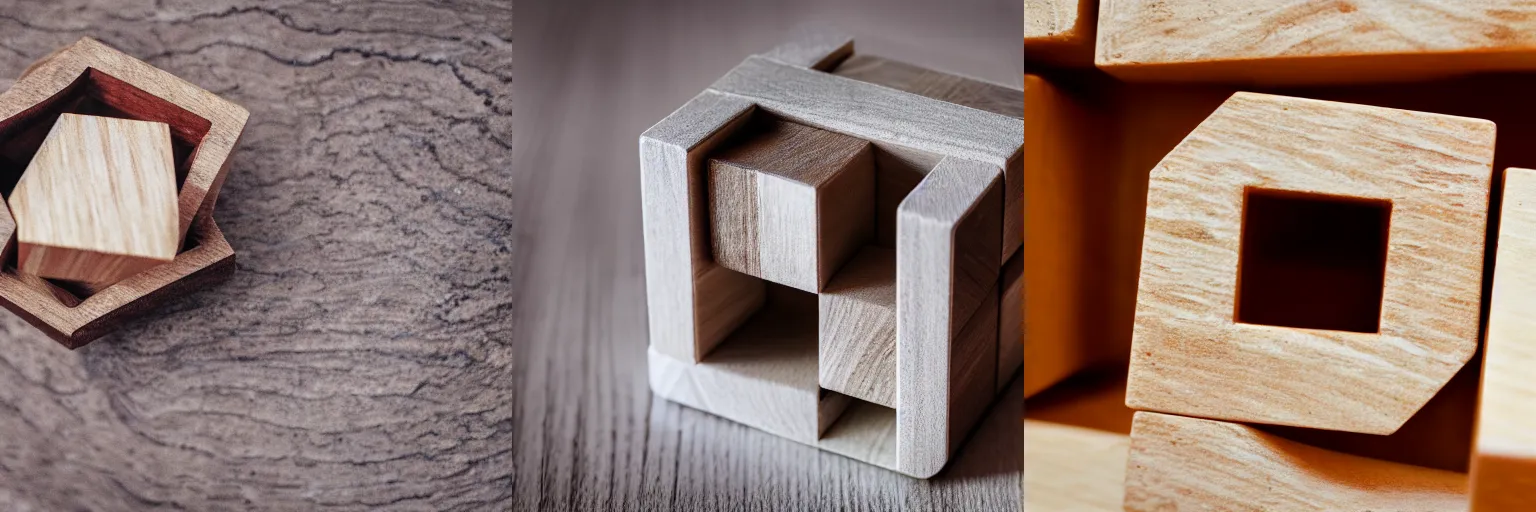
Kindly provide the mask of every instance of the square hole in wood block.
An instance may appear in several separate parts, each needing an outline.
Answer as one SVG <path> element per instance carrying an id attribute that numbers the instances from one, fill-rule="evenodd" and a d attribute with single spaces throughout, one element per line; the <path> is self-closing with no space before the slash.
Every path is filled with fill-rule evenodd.
<path id="1" fill-rule="evenodd" d="M 1266 189 L 1249 187 L 1245 192 L 1235 318 L 1236 322 L 1302 328 L 1373 333 L 1379 332 L 1388 237 L 1392 205 L 1391 201 Z"/>
<path id="2" fill-rule="evenodd" d="M 875 173 L 871 145 L 864 140 L 779 119 L 769 115 L 758 115 L 733 141 L 710 157 L 708 167 L 711 243 L 715 260 L 726 268 L 808 292 L 819 292 L 837 269 L 873 238 L 875 219 Z"/>

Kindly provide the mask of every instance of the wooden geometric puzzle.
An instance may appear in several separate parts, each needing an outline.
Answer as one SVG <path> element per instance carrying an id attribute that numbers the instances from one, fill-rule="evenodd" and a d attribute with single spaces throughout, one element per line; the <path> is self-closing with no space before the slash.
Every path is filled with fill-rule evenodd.
<path id="1" fill-rule="evenodd" d="M 854 53 L 851 39 L 823 33 L 784 45 L 747 60 L 640 137 L 650 348 L 650 384 L 656 395 L 812 446 L 925 479 L 938 472 L 1018 367 L 1021 283 L 1023 100 L 1020 90 Z"/>
<path id="2" fill-rule="evenodd" d="M 87 37 L 31 65 L 9 90 L 0 93 L 0 183 L 19 184 L 2 189 L 16 215 L 2 211 L 5 265 L 0 274 L 0 304 L 69 348 L 77 348 L 111 331 L 116 324 L 167 298 L 224 277 L 234 267 L 234 253 L 213 221 L 213 209 L 229 167 L 229 157 L 250 115 L 244 108 Z M 101 172 L 110 172 L 120 180 L 143 178 L 141 196 L 112 199 L 117 218 L 96 215 L 88 224 L 64 220 L 89 218 L 49 213 L 60 208 L 103 206 L 101 182 L 78 182 Z M 87 124 L 114 127 L 101 144 L 78 144 L 64 138 L 70 129 Z M 93 251 L 88 265 L 35 252 L 50 243 Z M 57 160 L 65 152 L 84 148 L 99 157 L 102 150 L 133 161 Z M 94 235 L 65 232 L 84 224 L 113 226 Z M 105 254 L 142 255 L 111 262 L 100 257 Z M 153 248 L 126 250 L 128 238 Z M 99 247 L 74 247 L 84 236 Z M 101 239 L 102 232 L 116 232 L 122 240 Z M 122 144 L 138 140 L 133 150 Z"/>
<path id="3" fill-rule="evenodd" d="M 1390 435 L 1425 404 L 1473 356 L 1478 344 L 1484 248 L 1495 132 L 1493 123 L 1476 119 L 1263 94 L 1236 93 L 1152 169 L 1126 404 L 1131 408 L 1204 418 Z"/>

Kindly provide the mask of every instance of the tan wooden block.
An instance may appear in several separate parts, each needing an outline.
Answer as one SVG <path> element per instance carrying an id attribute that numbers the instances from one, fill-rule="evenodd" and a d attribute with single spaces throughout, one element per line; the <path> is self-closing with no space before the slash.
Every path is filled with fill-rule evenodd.
<path id="1" fill-rule="evenodd" d="M 1093 66 L 1094 57 L 1095 31 L 1098 23 L 1097 14 L 1098 0 L 1024 0 L 1024 43 L 1027 62 L 1039 62 L 1051 65 L 1080 67 Z"/>
<path id="2" fill-rule="evenodd" d="M 1306 0 L 1256 2 L 1243 0 L 1102 0 L 1099 8 L 1096 66 L 1126 80 L 1239 81 L 1284 84 L 1424 79 L 1455 74 L 1499 70 L 1529 70 L 1536 66 L 1536 5 L 1521 2 L 1446 0 L 1411 2 L 1314 1 Z"/>
<path id="3" fill-rule="evenodd" d="M 18 181 L 62 114 L 80 114 L 168 124 L 175 178 L 176 243 L 180 251 L 170 263 L 158 265 L 113 284 L 50 281 L 10 269 L 0 272 L 0 304 L 69 348 L 77 348 L 111 331 L 118 324 L 168 298 L 212 283 L 234 269 L 234 252 L 219 231 L 212 217 L 220 190 L 230 167 L 232 152 L 250 115 L 244 108 L 88 37 L 47 55 L 30 66 L 12 86 L 0 93 L 0 169 Z M 4 252 L 14 251 L 18 241 L 10 237 Z"/>
<path id="4" fill-rule="evenodd" d="M 819 292 L 836 270 L 874 238 L 875 182 L 873 157 L 869 143 L 856 138 L 765 117 L 746 129 L 751 134 L 738 143 L 717 151 L 709 160 L 710 226 L 714 259 L 723 267 L 809 292 Z"/>
<path id="5" fill-rule="evenodd" d="M 1130 440 L 1128 435 L 1052 422 L 1024 419 L 1024 436 L 1023 509 L 1048 511 L 1117 512 L 1122 510 L 1126 468 Z"/>
<path id="6" fill-rule="evenodd" d="M 1177 510 L 1271 511 L 1278 510 L 1359 510 L 1428 511 L 1466 510 L 1466 474 L 1348 455 L 1301 444 L 1240 424 L 1138 411 L 1133 422 L 1125 481 L 1124 509 L 1132 512 Z"/>
<path id="7" fill-rule="evenodd" d="M 169 126 L 164 123 L 64 114 L 57 120 L 10 196 L 9 204 L 17 226 L 19 268 L 23 272 L 42 277 L 80 282 L 101 288 L 152 267 L 173 261 L 180 245 L 176 197 L 176 181 Z"/>
<path id="8" fill-rule="evenodd" d="M 1394 432 L 1466 363 L 1477 347 L 1484 242 L 1494 137 L 1493 123 L 1467 118 L 1240 92 L 1226 102 L 1159 163 L 1151 173 L 1127 401 L 1132 408 L 1208 418 L 1377 434 Z"/>
<path id="9" fill-rule="evenodd" d="M 184 237 L 197 215 L 212 213 L 229 168 L 230 156 L 241 136 L 250 114 L 247 110 L 199 87 L 90 38 L 84 38 L 47 56 L 30 66 L 11 88 L 0 94 L 0 137 L 7 137 L 59 112 L 61 104 L 79 100 L 83 96 L 106 107 L 121 117 L 169 124 L 174 141 L 186 152 L 185 160 L 178 163 L 178 239 Z"/>
<path id="10" fill-rule="evenodd" d="M 819 295 L 819 379 L 823 388 L 888 407 L 895 407 L 896 383 L 896 254 L 894 250 L 871 246 L 865 248 L 837 273 Z"/>
<path id="11" fill-rule="evenodd" d="M 1536 368 L 1536 272 L 1532 271 L 1536 256 L 1536 170 L 1509 168 L 1505 173 L 1486 345 L 1484 349 L 1480 399 L 1470 480 L 1472 510 L 1476 512 L 1536 510 L 1536 382 L 1530 373 Z"/>

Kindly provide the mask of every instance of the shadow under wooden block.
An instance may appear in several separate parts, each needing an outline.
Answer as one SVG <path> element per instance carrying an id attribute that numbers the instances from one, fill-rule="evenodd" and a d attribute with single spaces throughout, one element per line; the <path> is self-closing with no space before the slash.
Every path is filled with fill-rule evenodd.
<path id="1" fill-rule="evenodd" d="M 1436 511 L 1466 509 L 1466 474 L 1348 455 L 1301 444 L 1240 424 L 1139 411 L 1135 416 L 1125 480 L 1125 511 L 1189 510 L 1200 509 L 1242 511 L 1295 510 L 1363 510 Z"/>
<path id="2" fill-rule="evenodd" d="M 896 255 L 894 250 L 870 246 L 865 248 L 837 273 L 819 296 L 819 371 L 821 387 L 888 407 L 895 407 L 896 383 Z"/>
<path id="3" fill-rule="evenodd" d="M 1133 411 L 1124 406 L 1124 366 L 1097 368 L 1078 374 L 1025 400 L 1024 445 L 1026 465 L 1023 478 L 1025 510 L 1122 511 L 1124 483 Z"/>
<path id="4" fill-rule="evenodd" d="M 1024 272 L 1029 278 L 1023 289 L 1026 370 L 1024 389 L 1026 397 L 1081 369 L 1106 360 L 1123 360 L 1127 355 L 1135 304 L 1136 270 L 1140 257 L 1141 219 L 1144 214 L 1145 172 L 1131 172 L 1112 163 L 1102 148 L 1114 145 L 1114 124 L 1107 115 L 1092 108 L 1096 99 L 1036 75 L 1025 75 L 1026 132 L 1024 164 L 1025 198 L 1022 232 L 1027 242 L 1022 248 Z"/>
<path id="5" fill-rule="evenodd" d="M 833 274 L 861 247 L 874 240 L 875 182 L 873 156 L 868 141 L 759 115 L 737 135 L 737 140 L 712 154 L 709 165 L 710 230 L 715 261 L 726 268 L 812 293 L 819 292 Z"/>
<path id="6" fill-rule="evenodd" d="M 1000 391 L 1007 385 L 1013 375 L 1023 364 L 1024 347 L 1023 342 L 1024 316 L 1023 307 L 1023 252 L 1019 251 L 1002 269 L 998 284 L 999 304 L 997 366 L 997 387 Z"/>
<path id="7" fill-rule="evenodd" d="M 1090 67 L 1094 64 L 1094 52 L 1096 28 L 1098 23 L 1098 0 L 1025 0 L 1024 39 L 1026 66 L 1037 63 L 1055 66 Z"/>
<path id="8" fill-rule="evenodd" d="M 1536 381 L 1531 377 L 1536 364 L 1536 246 L 1536 170 L 1511 168 L 1504 173 L 1502 212 L 1499 222 L 1496 260 L 1485 348 L 1480 402 L 1477 409 L 1476 444 L 1472 456 L 1470 485 L 1472 511 L 1515 511 L 1536 509 Z"/>
<path id="9" fill-rule="evenodd" d="M 1451 0 L 1396 4 L 1373 4 L 1362 2 L 1252 2 L 1244 0 L 1101 0 L 1095 65 L 1125 80 L 1250 82 L 1267 84 L 1334 83 L 1422 79 L 1483 71 L 1536 69 L 1531 33 L 1536 27 L 1536 6 L 1509 3 L 1463 2 Z"/>
<path id="10" fill-rule="evenodd" d="M 1216 419 L 1378 434 L 1390 434 L 1424 405 L 1472 356 L 1477 346 L 1484 246 L 1494 133 L 1493 124 L 1480 120 L 1278 96 L 1238 92 L 1164 158 L 1151 174 L 1127 402 L 1132 408 Z M 1339 196 L 1391 203 L 1378 332 L 1355 332 L 1245 323 L 1238 307 L 1245 248 L 1244 209 L 1252 189 L 1310 196 Z M 1349 272 L 1376 272 L 1367 264 Z M 1281 261 L 1296 255 L 1272 254 Z M 1274 250 L 1296 250 L 1279 243 Z"/>

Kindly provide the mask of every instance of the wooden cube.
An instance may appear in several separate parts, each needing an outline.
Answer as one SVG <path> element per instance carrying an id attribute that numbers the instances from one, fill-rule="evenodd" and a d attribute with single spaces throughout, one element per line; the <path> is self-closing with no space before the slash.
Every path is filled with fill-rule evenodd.
<path id="1" fill-rule="evenodd" d="M 1393 433 L 1460 369 L 1477 349 L 1484 246 L 1494 138 L 1493 123 L 1476 119 L 1240 92 L 1223 104 L 1151 172 L 1127 402 L 1132 408 L 1205 418 L 1379 434 Z"/>
<path id="2" fill-rule="evenodd" d="M 875 216 L 875 182 L 873 158 L 869 143 L 855 138 L 786 121 L 764 119 L 749 126 L 750 137 L 717 153 L 709 162 L 711 229 L 714 260 L 729 269 L 812 293 L 820 291 L 833 272 L 873 239 Z"/>
<path id="3" fill-rule="evenodd" d="M 650 344 L 650 384 L 655 394 L 797 441 L 924 479 L 940 471 L 997 394 L 1002 371 L 1016 367 L 999 361 L 1002 305 L 1016 283 L 1004 279 L 1001 266 L 1018 254 L 1022 219 L 1007 219 L 1021 204 L 1022 120 L 943 99 L 1006 107 L 989 92 L 997 87 L 860 57 L 845 37 L 822 37 L 793 42 L 751 58 L 640 137 Z M 794 343 L 767 342 L 753 332 L 792 325 L 816 325 L 814 332 L 797 331 Z M 809 291 L 819 295 L 800 319 L 788 320 L 780 307 Z M 888 176 L 902 180 L 882 189 L 876 183 Z"/>
<path id="4" fill-rule="evenodd" d="M 1536 506 L 1536 382 L 1530 376 L 1536 362 L 1536 290 L 1536 277 L 1531 268 L 1536 261 L 1536 170 L 1511 168 L 1505 171 L 1496 260 L 1487 332 L 1470 480 L 1471 503 L 1473 512 L 1533 510 Z"/>
<path id="5" fill-rule="evenodd" d="M 1282 84 L 1355 82 L 1433 78 L 1462 73 L 1505 70 L 1531 70 L 1535 61 L 1529 34 L 1536 28 L 1536 7 L 1526 3 L 1449 0 L 1378 4 L 1367 2 L 1256 2 L 1245 0 L 1101 0 L 1096 66 L 1127 80 L 1256 82 Z"/>
<path id="6" fill-rule="evenodd" d="M 18 182 L 59 118 L 72 114 L 99 116 L 167 125 L 174 172 L 175 258 L 103 288 L 51 280 L 11 270 L 0 271 L 0 304 L 68 347 L 76 348 L 110 332 L 118 323 L 178 293 L 195 290 L 227 275 L 234 267 L 234 253 L 211 216 L 229 166 L 230 156 L 250 115 L 245 109 L 88 37 L 44 57 L 29 67 L 11 88 L 0 94 L 0 177 Z M 9 237 L 4 252 L 15 252 L 15 240 Z"/>
<path id="7" fill-rule="evenodd" d="M 8 200 L 17 228 L 19 270 L 41 277 L 86 283 L 100 289 L 152 267 L 172 261 L 179 249 L 175 175 L 169 127 L 164 123 L 64 114 L 57 120 Z"/>

